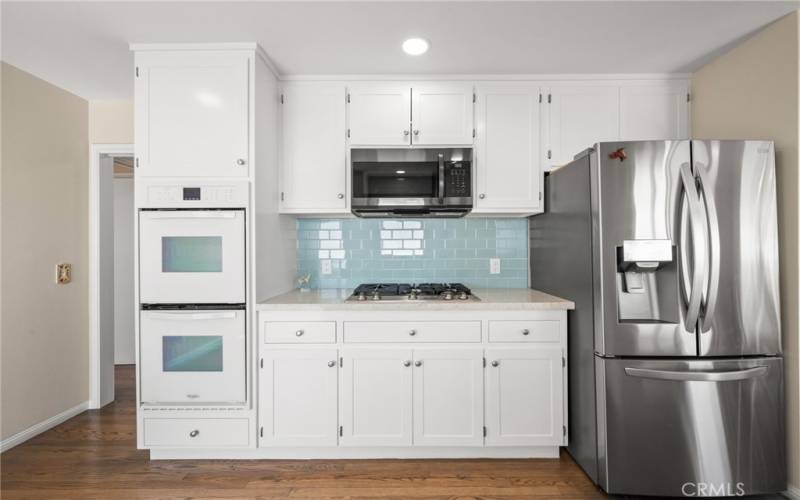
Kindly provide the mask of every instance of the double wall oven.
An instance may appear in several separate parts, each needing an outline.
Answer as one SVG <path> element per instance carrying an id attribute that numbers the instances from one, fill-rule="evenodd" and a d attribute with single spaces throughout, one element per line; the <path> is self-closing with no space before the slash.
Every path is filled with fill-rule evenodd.
<path id="1" fill-rule="evenodd" d="M 144 183 L 139 202 L 139 269 L 141 402 L 150 405 L 168 405 L 192 403 L 234 405 L 246 402 L 246 244 L 246 216 L 247 184 L 243 183 L 196 185 L 159 183 Z"/>

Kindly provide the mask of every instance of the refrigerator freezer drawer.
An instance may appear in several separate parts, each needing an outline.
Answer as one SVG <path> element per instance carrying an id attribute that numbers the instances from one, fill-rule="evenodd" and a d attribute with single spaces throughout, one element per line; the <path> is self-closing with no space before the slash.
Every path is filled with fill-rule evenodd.
<path id="1" fill-rule="evenodd" d="M 599 423 L 598 428 L 600 479 L 601 486 L 610 494 L 676 496 L 717 496 L 781 492 L 786 489 L 784 439 L 783 365 L 781 358 L 764 358 L 713 360 L 652 360 L 610 359 L 597 357 Z"/>

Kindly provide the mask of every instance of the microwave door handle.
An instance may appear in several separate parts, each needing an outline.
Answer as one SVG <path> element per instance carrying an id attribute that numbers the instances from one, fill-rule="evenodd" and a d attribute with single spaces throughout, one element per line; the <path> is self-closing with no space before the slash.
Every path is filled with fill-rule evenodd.
<path id="1" fill-rule="evenodd" d="M 444 155 L 440 153 L 438 156 L 438 173 L 439 171 L 438 180 L 438 197 L 441 204 L 443 204 L 445 193 L 445 174 Z"/>

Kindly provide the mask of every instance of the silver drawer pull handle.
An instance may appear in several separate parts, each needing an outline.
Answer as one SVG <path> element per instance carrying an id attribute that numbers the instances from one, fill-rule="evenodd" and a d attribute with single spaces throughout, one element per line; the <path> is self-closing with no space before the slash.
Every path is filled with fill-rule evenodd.
<path id="1" fill-rule="evenodd" d="M 334 367 L 336 365 L 336 361 L 332 361 L 334 360 L 327 362 L 328 367 Z"/>
<path id="2" fill-rule="evenodd" d="M 491 362 L 491 364 L 493 367 L 497 367 L 499 365 L 499 361 L 495 360 Z"/>
<path id="3" fill-rule="evenodd" d="M 410 336 L 415 336 L 417 332 L 415 331 L 417 330 L 410 330 L 409 333 Z"/>
<path id="4" fill-rule="evenodd" d="M 195 430 L 197 429 L 190 431 L 189 436 L 192 438 L 197 437 L 199 434 L 199 430 Z"/>
<path id="5" fill-rule="evenodd" d="M 409 360 L 407 360 L 403 362 L 403 366 L 407 367 L 411 366 L 411 361 Z"/>
<path id="6" fill-rule="evenodd" d="M 187 398 L 191 399 L 195 399 L 199 397 L 199 395 L 197 394 L 186 394 Z"/>
<path id="7" fill-rule="evenodd" d="M 529 329 L 523 329 L 522 332 L 522 334 L 528 336 L 530 332 Z"/>
<path id="8" fill-rule="evenodd" d="M 416 367 L 420 367 L 422 365 L 422 361 L 420 360 L 418 360 L 414 363 Z"/>
<path id="9" fill-rule="evenodd" d="M 304 334 L 304 330 L 297 330 L 295 334 L 298 337 L 302 336 Z"/>

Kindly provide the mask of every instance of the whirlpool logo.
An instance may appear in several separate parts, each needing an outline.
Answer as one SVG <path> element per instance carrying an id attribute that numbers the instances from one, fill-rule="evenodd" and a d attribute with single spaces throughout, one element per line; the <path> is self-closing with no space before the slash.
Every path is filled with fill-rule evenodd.
<path id="1" fill-rule="evenodd" d="M 744 483 L 722 483 L 688 482 L 683 484 L 681 489 L 682 493 L 685 497 L 706 497 L 729 496 L 742 496 L 746 495 Z"/>

